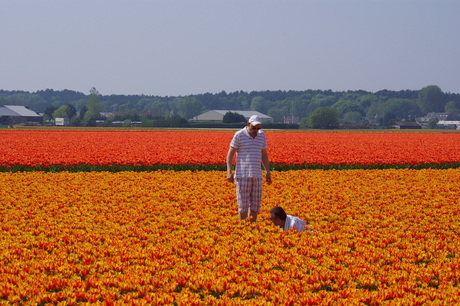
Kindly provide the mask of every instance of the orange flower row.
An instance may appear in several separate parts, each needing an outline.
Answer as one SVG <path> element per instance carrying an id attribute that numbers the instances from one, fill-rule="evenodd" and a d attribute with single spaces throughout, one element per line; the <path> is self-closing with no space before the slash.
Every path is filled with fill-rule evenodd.
<path id="1" fill-rule="evenodd" d="M 234 131 L 42 131 L 11 131 L 0 131 L 0 166 L 24 165 L 29 166 L 72 165 L 84 164 L 95 165 L 120 165 L 189 164 L 193 165 L 208 164 L 213 165 L 224 164 L 227 151 Z M 302 164 L 335 164 L 358 165 L 391 164 L 451 163 L 460 162 L 460 133 L 360 133 L 350 132 L 346 133 L 334 132 L 277 132 L 267 131 L 270 161 L 275 164 L 297 165 Z"/>
<path id="2" fill-rule="evenodd" d="M 234 185 L 226 182 L 224 172 L 120 172 L 0 173 L 0 228 L 2 235 L 0 250 L 0 302 L 18 305 L 50 303 L 72 305 L 83 302 L 117 305 L 129 304 L 160 305 L 175 303 L 179 305 L 296 305 L 329 304 L 349 305 L 366 304 L 419 305 L 429 303 L 456 304 L 460 302 L 460 260 L 459 217 L 460 169 L 444 170 L 313 170 L 273 172 L 273 184 L 264 187 L 263 206 L 257 223 L 239 222 L 237 216 Z M 268 221 L 268 209 L 280 205 L 289 213 L 306 220 L 316 232 L 283 232 Z"/>

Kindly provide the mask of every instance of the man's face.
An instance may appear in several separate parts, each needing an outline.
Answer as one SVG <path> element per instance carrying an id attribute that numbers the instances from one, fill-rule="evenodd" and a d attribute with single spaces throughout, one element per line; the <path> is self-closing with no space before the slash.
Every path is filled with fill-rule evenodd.
<path id="1" fill-rule="evenodd" d="M 254 126 L 250 123 L 248 123 L 248 127 L 249 133 L 252 137 L 254 137 L 258 134 L 256 133 L 261 129 L 261 125 L 260 124 L 255 126 Z"/>
<path id="2" fill-rule="evenodd" d="M 270 213 L 270 219 L 274 224 L 278 226 L 282 226 L 282 220 L 276 217 L 274 214 Z"/>

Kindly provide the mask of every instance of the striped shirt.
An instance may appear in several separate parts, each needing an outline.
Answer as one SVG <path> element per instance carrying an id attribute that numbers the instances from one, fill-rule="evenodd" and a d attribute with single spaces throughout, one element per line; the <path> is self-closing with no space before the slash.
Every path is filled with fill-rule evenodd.
<path id="1" fill-rule="evenodd" d="M 262 170 L 261 166 L 262 158 L 262 150 L 267 148 L 267 145 L 265 133 L 261 130 L 259 130 L 256 137 L 252 138 L 245 127 L 242 129 L 236 132 L 230 144 L 231 147 L 237 149 L 235 178 L 247 177 L 262 178 Z"/>

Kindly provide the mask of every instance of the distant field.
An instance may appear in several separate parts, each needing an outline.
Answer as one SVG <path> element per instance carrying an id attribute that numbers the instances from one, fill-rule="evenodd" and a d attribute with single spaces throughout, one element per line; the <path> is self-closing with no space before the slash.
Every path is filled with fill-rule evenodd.
<path id="1" fill-rule="evenodd" d="M 35 167 L 40 170 L 47 170 L 42 167 L 67 167 L 74 170 L 79 168 L 97 170 L 94 166 L 133 171 L 135 166 L 143 170 L 163 169 L 166 165 L 178 170 L 195 169 L 206 169 L 222 170 L 225 165 L 225 159 L 230 141 L 235 131 L 231 130 L 121 130 L 117 129 L 89 130 L 0 130 L 0 165 L 5 172 L 11 169 L 31 170 Z M 324 131 L 320 132 L 304 131 L 267 131 L 268 150 L 271 164 L 277 170 L 311 168 L 338 169 L 366 167 L 382 168 L 395 167 L 457 167 L 460 160 L 460 133 L 387 132 Z"/>

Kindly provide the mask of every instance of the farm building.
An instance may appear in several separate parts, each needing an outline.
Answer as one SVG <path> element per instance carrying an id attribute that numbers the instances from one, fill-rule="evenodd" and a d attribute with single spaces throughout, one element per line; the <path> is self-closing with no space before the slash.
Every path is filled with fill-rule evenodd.
<path id="1" fill-rule="evenodd" d="M 419 123 L 415 122 L 395 122 L 395 124 L 391 126 L 393 127 L 391 128 L 402 129 L 421 129 L 422 127 Z"/>
<path id="2" fill-rule="evenodd" d="M 441 126 L 453 128 L 458 129 L 460 130 L 460 121 L 453 121 L 441 120 L 437 122 L 437 125 L 441 125 Z"/>
<path id="3" fill-rule="evenodd" d="M 0 125 L 9 125 L 34 122 L 32 123 L 43 123 L 43 116 L 29 109 L 25 106 L 15 105 L 0 105 Z"/>
<path id="4" fill-rule="evenodd" d="M 244 116 L 248 121 L 252 115 L 256 115 L 259 116 L 262 120 L 262 122 L 273 122 L 273 118 L 271 117 L 256 111 L 252 111 L 230 110 L 210 110 L 191 119 L 191 121 L 202 122 L 222 122 L 224 116 L 227 112 L 231 112 L 240 114 Z"/>
<path id="5" fill-rule="evenodd" d="M 440 113 L 432 112 L 425 115 L 427 116 L 416 118 L 417 121 L 420 122 L 424 123 L 429 121 L 432 119 L 443 120 L 447 120 L 449 113 Z"/>

